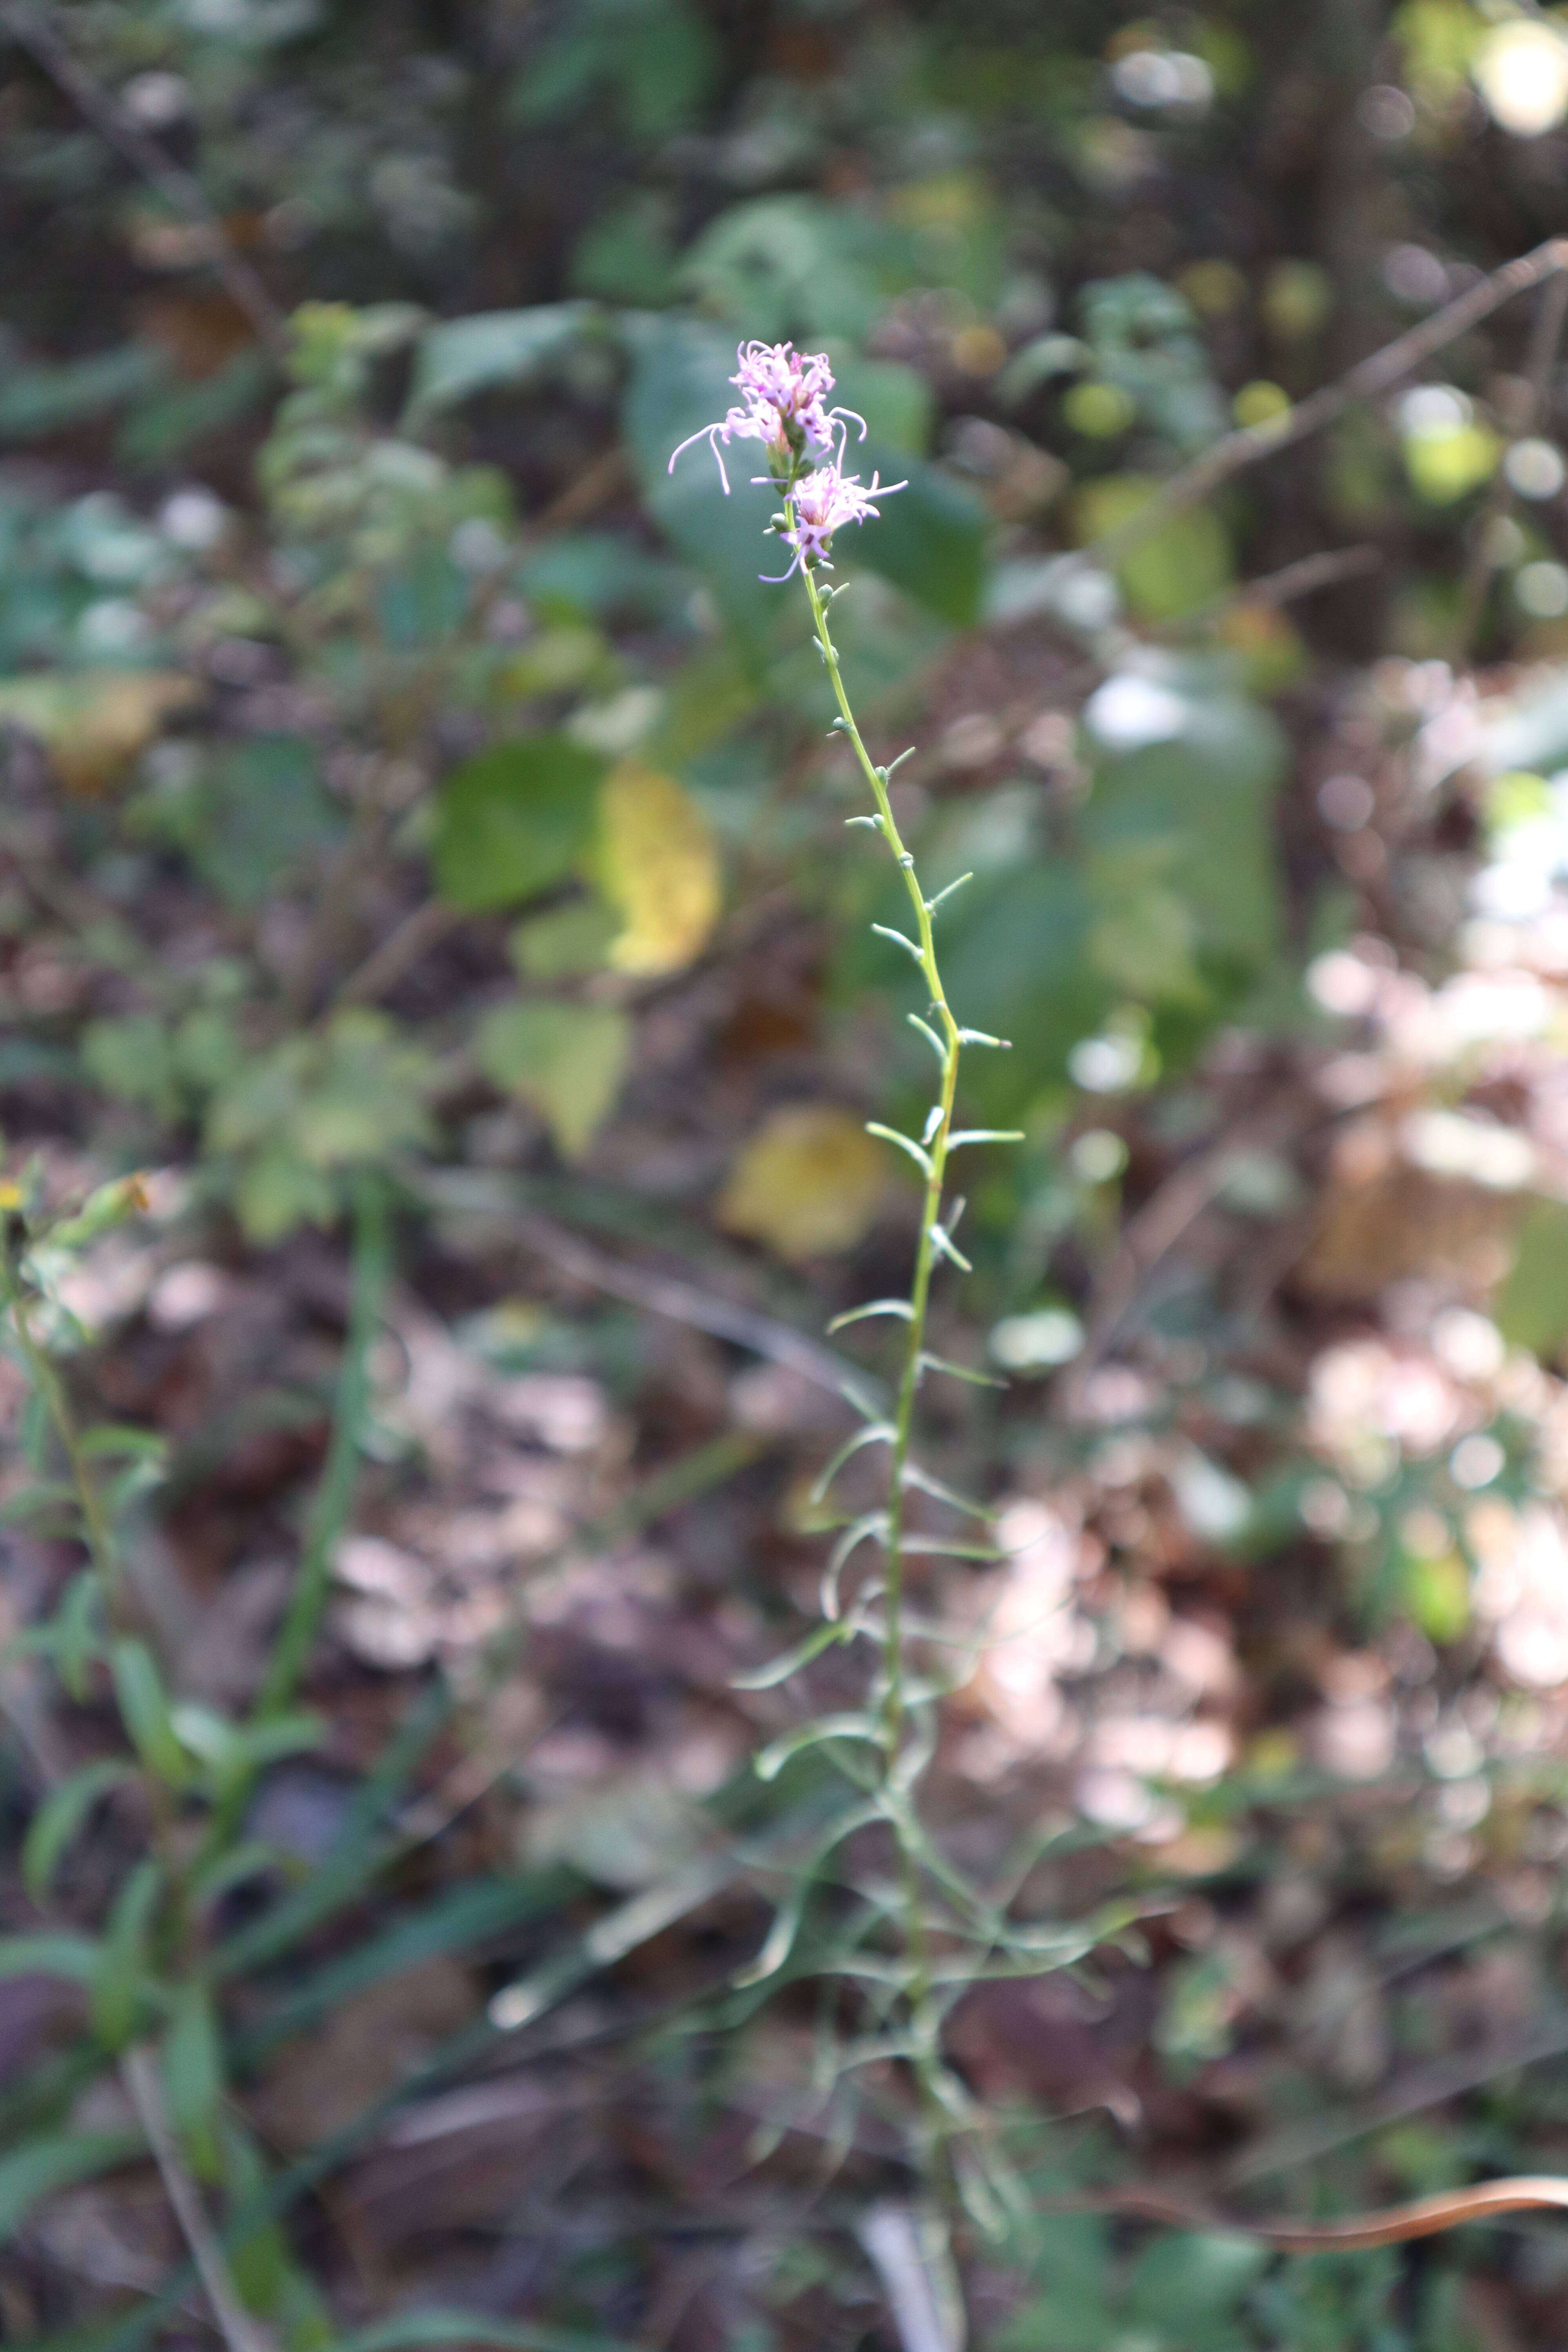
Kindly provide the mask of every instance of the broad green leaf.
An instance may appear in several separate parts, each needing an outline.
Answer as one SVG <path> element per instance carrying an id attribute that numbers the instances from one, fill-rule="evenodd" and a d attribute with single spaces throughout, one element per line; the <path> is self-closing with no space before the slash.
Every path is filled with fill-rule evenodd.
<path id="1" fill-rule="evenodd" d="M 474 313 L 428 327 L 418 342 L 409 406 L 411 416 L 423 416 L 498 386 L 522 386 L 573 346 L 594 314 L 587 303 L 570 301 L 523 309 Z"/>
<path id="2" fill-rule="evenodd" d="M 862 416 L 878 443 L 922 458 L 930 449 L 936 404 L 930 380 L 917 370 L 894 361 L 863 358 L 858 353 L 835 348 L 831 352 L 837 388 L 836 397 L 842 405 Z M 852 427 L 848 447 L 853 456 L 860 449 Z"/>
<path id="3" fill-rule="evenodd" d="M 878 286 L 856 250 L 861 244 L 853 213 L 815 195 L 784 194 L 750 199 L 720 215 L 700 236 L 684 258 L 679 276 L 704 310 L 728 318 L 736 331 L 771 341 L 791 336 L 804 339 L 814 348 L 836 334 L 859 341 L 881 308 Z"/>
<path id="4" fill-rule="evenodd" d="M 835 560 L 860 564 L 880 574 L 940 618 L 960 628 L 971 626 L 979 617 L 984 593 L 989 521 L 984 507 L 971 490 L 940 468 L 910 459 L 906 451 L 872 433 L 863 446 L 854 447 L 854 467 L 868 483 L 874 472 L 886 481 L 907 481 L 904 489 L 878 501 L 880 516 L 835 540 Z"/>
<path id="5" fill-rule="evenodd" d="M 321 783 L 316 749 L 301 736 L 273 734 L 254 737 L 221 753 L 198 790 L 198 831 L 192 854 L 199 872 L 230 905 L 255 908 L 293 870 L 335 844 L 343 832 L 343 814 Z"/>
<path id="6" fill-rule="evenodd" d="M 1127 2281 L 1126 2305 L 1129 2316 L 1144 2326 L 1168 2329 L 1175 2326 L 1197 2340 L 1235 2312 L 1271 2260 L 1269 2249 L 1250 2237 L 1236 2232 L 1193 2233 L 1174 2232 L 1156 2237 L 1134 2262 Z"/>
<path id="7" fill-rule="evenodd" d="M 158 354 L 143 342 L 132 342 L 64 364 L 14 368 L 0 383 L 0 440 L 21 441 L 48 434 L 109 413 L 157 388 L 164 380 L 164 366 Z"/>
<path id="8" fill-rule="evenodd" d="M 1238 694 L 1220 664 L 1144 657 L 1139 668 L 1117 673 L 1091 698 L 1084 715 L 1095 752 L 1093 788 L 1083 815 L 1082 838 L 1090 856 L 1111 873 L 1129 857 L 1146 864 L 1163 844 L 1155 887 L 1184 904 L 1195 926 L 1192 945 L 1198 959 L 1235 971 L 1260 968 L 1271 954 L 1279 934 L 1279 888 L 1273 801 L 1287 763 L 1284 738 L 1271 713 Z"/>
<path id="9" fill-rule="evenodd" d="M 475 1045 L 479 1063 L 494 1085 L 525 1101 L 544 1118 L 562 1154 L 569 1159 L 580 1156 L 615 1105 L 629 1058 L 632 1029 L 625 1013 L 609 1006 L 547 1002 L 521 1002 L 495 1008 L 481 1022 Z"/>
<path id="10" fill-rule="evenodd" d="M 797 1262 L 852 1249 L 869 1228 L 885 1189 L 887 1170 L 882 1153 L 857 1118 L 835 1106 L 798 1104 L 774 1111 L 742 1148 L 717 1204 L 718 1220 L 729 1230 L 761 1242 L 789 1262 Z"/>
<path id="11" fill-rule="evenodd" d="M 115 457 L 132 468 L 189 464 L 190 453 L 202 441 L 237 425 L 264 405 L 275 387 L 274 365 L 268 354 L 253 346 L 243 349 L 213 373 L 195 382 L 176 381 L 138 398 L 115 438 Z"/>
<path id="12" fill-rule="evenodd" d="M 762 584 L 759 574 L 784 570 L 776 542 L 766 536 L 766 525 L 778 502 L 772 489 L 751 484 L 762 451 L 754 442 L 732 442 L 725 458 L 732 492 L 726 498 L 710 451 L 702 441 L 685 450 L 670 471 L 671 455 L 686 437 L 723 416 L 737 396 L 729 380 L 736 366 L 734 341 L 719 331 L 687 318 L 645 319 L 633 334 L 634 359 L 623 414 L 624 429 L 645 504 L 677 552 L 706 576 L 717 593 L 721 619 L 748 648 L 756 648 L 774 625 L 780 608 L 777 593 Z"/>
<path id="13" fill-rule="evenodd" d="M 1568 1338 L 1568 1205 L 1553 1198 L 1537 1197 L 1531 1202 L 1520 1228 L 1514 1264 L 1495 1298 L 1492 1312 L 1499 1329 L 1510 1344 L 1525 1348 L 1547 1362 L 1555 1361 Z"/>
<path id="14" fill-rule="evenodd" d="M 305 1223 L 325 1226 L 332 1222 L 339 1202 L 336 1189 L 328 1175 L 281 1150 L 261 1152 L 246 1165 L 236 1186 L 235 1205 L 241 1224 L 247 1237 L 262 1244 L 278 1241 Z"/>
<path id="15" fill-rule="evenodd" d="M 554 124 L 607 85 L 617 96 L 620 129 L 637 142 L 663 141 L 684 126 L 700 102 L 718 60 L 714 33 L 691 0 L 575 0 L 531 52 L 506 95 L 506 113 L 515 125 Z"/>
<path id="16" fill-rule="evenodd" d="M 600 789 L 595 869 L 602 894 L 620 912 L 626 927 L 609 948 L 609 961 L 618 970 L 645 976 L 679 970 L 693 961 L 706 944 L 721 911 L 722 878 L 716 842 L 701 807 L 675 779 L 629 759 L 617 765 Z"/>
<path id="17" fill-rule="evenodd" d="M 595 791 L 605 771 L 602 757 L 563 736 L 545 734 L 499 744 L 456 769 L 443 785 L 437 801 L 433 860 L 438 889 L 447 902 L 466 912 L 489 911 L 518 904 L 570 874 L 590 841 L 595 817 Z"/>
<path id="18" fill-rule="evenodd" d="M 118 1100 L 140 1103 L 162 1117 L 172 1118 L 178 1109 L 179 1093 L 172 1038 L 163 1022 L 154 1013 L 125 1014 L 88 1023 L 81 1034 L 80 1054 L 84 1073 L 104 1093 Z"/>
<path id="19" fill-rule="evenodd" d="M 1062 1083 L 1071 1047 L 1098 1028 L 1113 999 L 1112 986 L 1091 961 L 1088 945 L 1099 911 L 1079 875 L 1059 863 L 1030 858 L 1010 873 L 982 877 L 953 901 L 942 946 L 942 968 L 949 998 L 975 1027 L 1015 1041 L 1010 1053 L 971 1052 L 963 1056 L 963 1091 L 970 1108 L 1000 1127 L 1018 1115 L 1045 1085 Z M 924 1002 L 917 980 L 905 985 L 908 1002 Z"/>
<path id="20" fill-rule="evenodd" d="M 94 1804 L 111 1789 L 135 1778 L 134 1769 L 124 1759 L 106 1759 L 81 1768 L 49 1791 L 34 1814 L 23 1848 L 22 1862 L 24 1883 L 36 1901 L 46 1899 L 55 1869 L 66 1849 L 84 1825 Z"/>

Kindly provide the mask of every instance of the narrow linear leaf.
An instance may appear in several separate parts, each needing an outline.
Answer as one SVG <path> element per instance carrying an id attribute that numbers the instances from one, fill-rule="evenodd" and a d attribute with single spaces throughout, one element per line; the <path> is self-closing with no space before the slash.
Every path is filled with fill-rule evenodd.
<path id="1" fill-rule="evenodd" d="M 900 1537 L 900 1550 L 906 1554 L 942 1556 L 994 1562 L 1006 1556 L 996 1546 L 925 1535 L 908 1535 Z"/>
<path id="2" fill-rule="evenodd" d="M 956 1246 L 946 1229 L 939 1223 L 933 1223 L 928 1230 L 933 1245 L 938 1253 L 966 1273 L 973 1272 L 973 1264 Z"/>
<path id="3" fill-rule="evenodd" d="M 217 2134 L 226 2079 L 216 2021 L 208 1988 L 198 1980 L 181 1987 L 163 2053 L 163 2077 L 170 2117 L 183 2142 L 189 2161 L 197 2178 L 213 2183 L 221 2176 L 222 2163 Z"/>
<path id="4" fill-rule="evenodd" d="M 905 1462 L 901 1483 L 943 1503 L 950 1507 L 988 1524 L 994 1516 L 986 1507 L 956 1490 L 915 1462 Z"/>
<path id="5" fill-rule="evenodd" d="M 141 2135 L 128 2131 L 67 2131 L 34 2140 L 0 2159 L 0 2242 L 10 2238 L 37 2203 L 59 2191 L 120 2166 L 142 2153 Z"/>
<path id="6" fill-rule="evenodd" d="M 840 1616 L 840 1583 L 844 1568 L 861 1542 L 873 1538 L 882 1539 L 887 1532 L 888 1516 L 884 1508 L 867 1513 L 843 1532 L 834 1548 L 825 1570 L 821 1595 L 822 1614 L 832 1622 Z"/>
<path id="7" fill-rule="evenodd" d="M 929 1181 L 932 1174 L 932 1163 L 927 1151 L 910 1138 L 879 1122 L 866 1122 L 866 1133 L 888 1141 L 903 1151 L 913 1160 Z"/>
<path id="8" fill-rule="evenodd" d="M 810 1491 L 813 1503 L 820 1503 L 838 1473 L 854 1454 L 871 1443 L 893 1443 L 896 1433 L 891 1423 L 879 1420 L 870 1423 L 854 1434 L 840 1446 L 820 1474 Z"/>
<path id="9" fill-rule="evenodd" d="M 108 1759 L 85 1766 L 52 1790 L 35 1812 L 23 1846 L 22 1865 L 24 1883 L 34 1899 L 41 1902 L 47 1895 L 56 1868 L 66 1849 L 85 1823 L 96 1801 L 111 1789 L 136 1778 L 134 1769 L 124 1759 Z"/>
<path id="10" fill-rule="evenodd" d="M 831 1622 L 820 1625 L 796 1645 L 757 1668 L 731 1678 L 731 1687 L 738 1691 L 759 1691 L 776 1686 L 788 1679 L 828 1648 L 847 1639 L 854 1629 L 845 1622 Z"/>
<path id="11" fill-rule="evenodd" d="M 123 1639 L 114 1643 L 110 1663 L 116 1696 L 126 1729 L 145 1768 L 170 1787 L 180 1788 L 189 1779 L 190 1760 L 175 1731 L 157 1665 L 148 1646 L 137 1639 Z"/>
<path id="12" fill-rule="evenodd" d="M 922 1349 L 919 1360 L 921 1370 L 931 1370 L 957 1379 L 971 1385 L 1004 1390 L 1008 1386 L 1004 1380 L 957 1363 L 933 1353 Z"/>
<path id="13" fill-rule="evenodd" d="M 82 1984 L 90 1982 L 99 1962 L 100 1947 L 94 1939 L 68 1934 L 42 1933 L 0 1938 L 0 1981 L 37 1974 Z"/>
<path id="14" fill-rule="evenodd" d="M 912 1319 L 912 1310 L 907 1299 L 884 1298 L 870 1302 L 835 1317 L 826 1328 L 829 1336 L 858 1322 L 878 1317 L 892 1317 L 908 1322 Z"/>
<path id="15" fill-rule="evenodd" d="M 883 1727 L 876 1718 L 860 1712 L 844 1712 L 815 1719 L 770 1744 L 757 1754 L 752 1767 L 759 1780 L 773 1781 L 789 1760 L 813 1747 L 836 1738 L 847 1738 L 875 1745 L 883 1745 Z"/>
<path id="16" fill-rule="evenodd" d="M 60 1481 L 34 1481 L 15 1491 L 0 1507 L 0 1526 L 23 1523 L 44 1513 L 71 1509 L 76 1499 L 73 1488 Z"/>
<path id="17" fill-rule="evenodd" d="M 895 928 L 874 923 L 868 926 L 873 933 L 897 944 L 908 952 L 918 966 L 923 964 L 923 951 L 920 943 Z"/>
<path id="18" fill-rule="evenodd" d="M 744 1990 L 762 1982 L 783 1969 L 790 1956 L 798 1935 L 813 1883 L 831 1854 L 844 1840 L 879 1818 L 879 1808 L 874 1805 L 858 1805 L 832 1824 L 799 1868 L 787 1900 L 780 1906 L 768 1936 L 755 1959 L 733 1979 L 737 1986 Z"/>
<path id="19" fill-rule="evenodd" d="M 1010 1130 L 973 1129 L 956 1131 L 950 1134 L 947 1146 L 950 1151 L 971 1145 L 1021 1142 L 1026 1139 L 1023 1130 Z"/>
<path id="20" fill-rule="evenodd" d="M 158 1863 L 149 1859 L 139 1864 L 127 1879 L 115 1902 L 102 1942 L 96 1948 L 89 1996 L 92 2023 L 101 2041 L 111 2050 L 121 2050 L 132 2036 L 147 1980 L 147 1951 L 153 1916 L 163 1887 L 163 1872 Z"/>

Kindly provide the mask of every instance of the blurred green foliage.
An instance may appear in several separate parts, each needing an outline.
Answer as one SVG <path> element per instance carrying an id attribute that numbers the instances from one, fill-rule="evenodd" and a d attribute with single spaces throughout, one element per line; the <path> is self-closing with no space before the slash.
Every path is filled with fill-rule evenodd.
<path id="1" fill-rule="evenodd" d="M 792 337 L 831 352 L 862 472 L 907 484 L 837 558 L 851 591 L 834 620 L 857 701 L 891 750 L 914 735 L 910 828 L 932 886 L 975 877 L 941 915 L 943 971 L 966 1019 L 1015 1043 L 965 1074 L 974 1115 L 1029 1131 L 1029 1150 L 975 1181 L 983 1295 L 1039 1377 L 1085 1336 L 1055 1285 L 1106 1262 L 1128 1153 L 1116 1122 L 1163 1077 L 1173 1133 L 1193 1110 L 1179 1087 L 1223 1033 L 1278 1045 L 1321 1033 L 1300 973 L 1347 926 L 1344 877 L 1304 844 L 1291 743 L 1324 720 L 1325 679 L 1391 654 L 1448 660 L 1472 547 L 1488 549 L 1478 620 L 1486 652 L 1562 662 L 1568 590 L 1549 492 L 1500 519 L 1522 348 L 1474 336 L 1441 352 L 1424 381 L 1100 560 L 1094 550 L 1236 421 L 1259 425 L 1550 229 L 1559 123 L 1514 132 L 1485 66 L 1510 14 L 1454 0 L 1405 0 L 1360 59 L 1335 9 L 831 1 L 552 0 L 465 8 L 316 0 L 58 0 L 49 21 L 116 106 L 195 177 L 210 221 L 133 169 L 19 45 L 0 49 L 0 208 L 10 257 L 0 340 L 0 712 L 20 782 L 5 842 L 68 901 L 71 985 L 36 987 L 0 1074 L 67 1090 L 73 1134 L 114 1168 L 190 1160 L 199 1199 L 259 1248 L 363 1214 L 367 1187 L 460 1172 L 483 1119 L 533 1176 L 576 1172 L 637 1088 L 668 979 L 722 955 L 780 898 L 818 927 L 805 1042 L 881 1118 L 910 1093 L 920 990 L 867 925 L 896 919 L 897 893 L 840 824 L 842 772 L 821 669 L 763 533 L 772 501 L 735 443 L 728 496 L 703 446 L 668 470 L 674 446 L 726 411 L 738 339 Z M 1131 2253 L 1098 2221 L 1043 2221 L 1018 2256 L 1009 2352 L 1470 2352 L 1445 2266 L 1402 2284 L 1393 2258 L 1274 2263 L 1237 2238 L 1170 2236 Z M 224 2098 L 230 2031 L 209 1973 L 159 1955 L 173 1898 L 150 1864 L 114 1890 L 98 1932 L 11 1958 L 86 1987 L 98 2058 L 156 2031 L 173 2121 L 194 2172 L 231 2213 L 266 2192 L 267 2162 Z M 74 1587 L 46 1635 L 68 1691 L 113 1690 L 127 1752 L 66 1783 L 34 1818 L 28 1883 L 43 1895 L 99 1801 L 133 1772 L 205 1817 L 314 1728 L 286 1712 L 268 1732 L 178 1705 L 151 1659 Z M 1364 1608 L 1448 1650 L 1472 1622 L 1463 1496 L 1440 1464 L 1398 1462 L 1351 1501 Z M 1229 1559 L 1268 1558 L 1300 1537 L 1308 1471 L 1273 1457 L 1246 1483 L 1193 1448 L 1187 1505 Z M 1562 1205 L 1531 1194 L 1495 1313 L 1504 1338 L 1552 1360 L 1568 1334 Z M 1568 692 L 1552 676 L 1481 744 L 1499 832 L 1568 754 Z M 125 2136 L 76 2125 L 63 2096 L 0 2171 L 0 2220 L 121 2159 Z M 1382 581 L 1293 623 L 1238 586 L 1352 537 L 1374 541 Z M 290 2347 L 327 2340 L 311 2282 L 270 2221 L 236 2250 L 242 2286 Z M 1175 2074 L 1226 2050 L 1224 1969 L 1197 1958 L 1173 1970 L 1157 2037 Z M 256 266 L 287 324 L 277 352 L 258 341 L 212 267 L 215 236 Z M 616 867 L 605 832 L 628 772 L 660 779 L 664 834 Z M 653 946 L 629 862 L 699 912 Z M 1173 1293 L 1151 1310 L 1179 1342 L 1215 1304 Z M 30 1423 L 43 1528 L 68 1510 Z M 104 1444 L 128 1507 L 155 1471 Z M 72 1341 L 41 1226 L 37 1291 Z M 1524 1491 L 1509 1430 L 1498 1493 Z"/>

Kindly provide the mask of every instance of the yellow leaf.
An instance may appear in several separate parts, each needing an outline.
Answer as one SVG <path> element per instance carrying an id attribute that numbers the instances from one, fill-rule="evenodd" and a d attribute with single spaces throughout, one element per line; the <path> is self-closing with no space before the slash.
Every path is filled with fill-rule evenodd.
<path id="1" fill-rule="evenodd" d="M 869 1228 L 883 1190 L 886 1169 L 881 1153 L 858 1120 L 843 1110 L 825 1106 L 796 1105 L 773 1112 L 741 1150 L 716 1207 L 720 1222 L 731 1231 L 764 1244 L 792 1263 L 851 1248 Z"/>
<path id="2" fill-rule="evenodd" d="M 168 671 L 95 669 L 0 679 L 0 724 L 11 722 L 40 739 L 61 782 L 72 792 L 89 796 L 111 784 L 154 737 L 165 718 L 195 699 L 199 688 L 190 677 Z"/>
<path id="3" fill-rule="evenodd" d="M 714 928 L 721 905 L 721 876 L 717 848 L 705 816 L 691 796 L 672 778 L 630 759 L 616 766 L 600 790 L 597 876 L 602 892 L 626 924 L 608 952 L 611 965 L 626 973 L 655 974 L 679 970 L 698 956 Z"/>

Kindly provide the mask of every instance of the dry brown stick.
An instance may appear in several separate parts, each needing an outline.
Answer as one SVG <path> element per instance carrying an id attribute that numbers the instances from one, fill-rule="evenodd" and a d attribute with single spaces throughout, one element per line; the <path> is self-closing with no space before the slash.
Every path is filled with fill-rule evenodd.
<path id="1" fill-rule="evenodd" d="M 1342 549 L 1324 551 L 1300 558 L 1273 572 L 1238 583 L 1184 618 L 1184 629 L 1208 623 L 1237 608 L 1257 604 L 1274 609 L 1342 581 L 1381 569 L 1384 560 L 1381 551 L 1365 543 Z M 1568 278 L 1560 281 L 1568 289 Z"/>
<path id="2" fill-rule="evenodd" d="M 702 1290 L 683 1280 L 610 1256 L 544 1216 L 530 1211 L 519 1220 L 521 1242 L 572 1278 L 636 1306 L 705 1331 L 793 1370 L 813 1384 L 842 1398 L 852 1388 L 863 1392 L 874 1385 L 861 1368 L 778 1319 Z"/>
<path id="3" fill-rule="evenodd" d="M 1554 238 L 1502 266 L 1437 312 L 1274 419 L 1228 434 L 1170 478 L 1146 504 L 1117 527 L 1079 551 L 1076 561 L 1110 565 L 1163 525 L 1198 504 L 1240 471 L 1319 431 L 1356 403 L 1378 396 L 1500 306 L 1568 268 L 1568 238 Z"/>
<path id="4" fill-rule="evenodd" d="M 1515 2213 L 1549 2210 L 1568 2212 L 1568 2178 L 1547 2176 L 1506 2177 L 1466 2189 L 1443 2192 L 1397 2206 L 1317 2224 L 1281 2220 L 1253 2222 L 1154 2190 L 1131 2188 L 1044 2202 L 1037 2210 L 1054 2213 L 1109 2211 L 1188 2231 L 1245 2234 L 1286 2253 L 1369 2250 L 1435 2235 L 1458 2226 Z"/>
<path id="5" fill-rule="evenodd" d="M 1462 662 L 1469 652 L 1497 562 L 1494 548 L 1497 530 L 1513 502 L 1514 494 L 1503 463 L 1499 464 L 1476 525 L 1462 585 L 1453 643 L 1453 660 Z M 1568 314 L 1568 276 L 1559 274 L 1549 281 L 1542 295 L 1533 325 L 1524 374 L 1523 396 L 1504 421 L 1512 438 L 1522 437 L 1533 430 L 1548 400 L 1552 371 Z"/>
<path id="6" fill-rule="evenodd" d="M 144 2048 L 132 2048 L 121 2060 L 121 2077 L 157 2166 L 163 2186 L 216 2319 L 230 2352 L 275 2352 L 270 2332 L 247 2310 L 238 2294 L 222 2245 L 209 2220 L 195 2182 L 185 2165 L 164 2106 L 155 2058 Z"/>
<path id="7" fill-rule="evenodd" d="M 342 983 L 332 999 L 333 1007 L 359 1003 L 367 1003 L 384 993 L 416 961 L 462 919 L 459 911 L 437 899 L 423 901 L 393 929 Z"/>
<path id="8" fill-rule="evenodd" d="M 252 267 L 236 249 L 197 180 L 175 163 L 77 57 L 49 16 L 33 0 L 0 0 L 0 25 L 73 102 L 90 125 L 182 215 L 205 234 L 212 269 L 268 350 L 281 356 L 289 341 L 288 320 Z"/>

